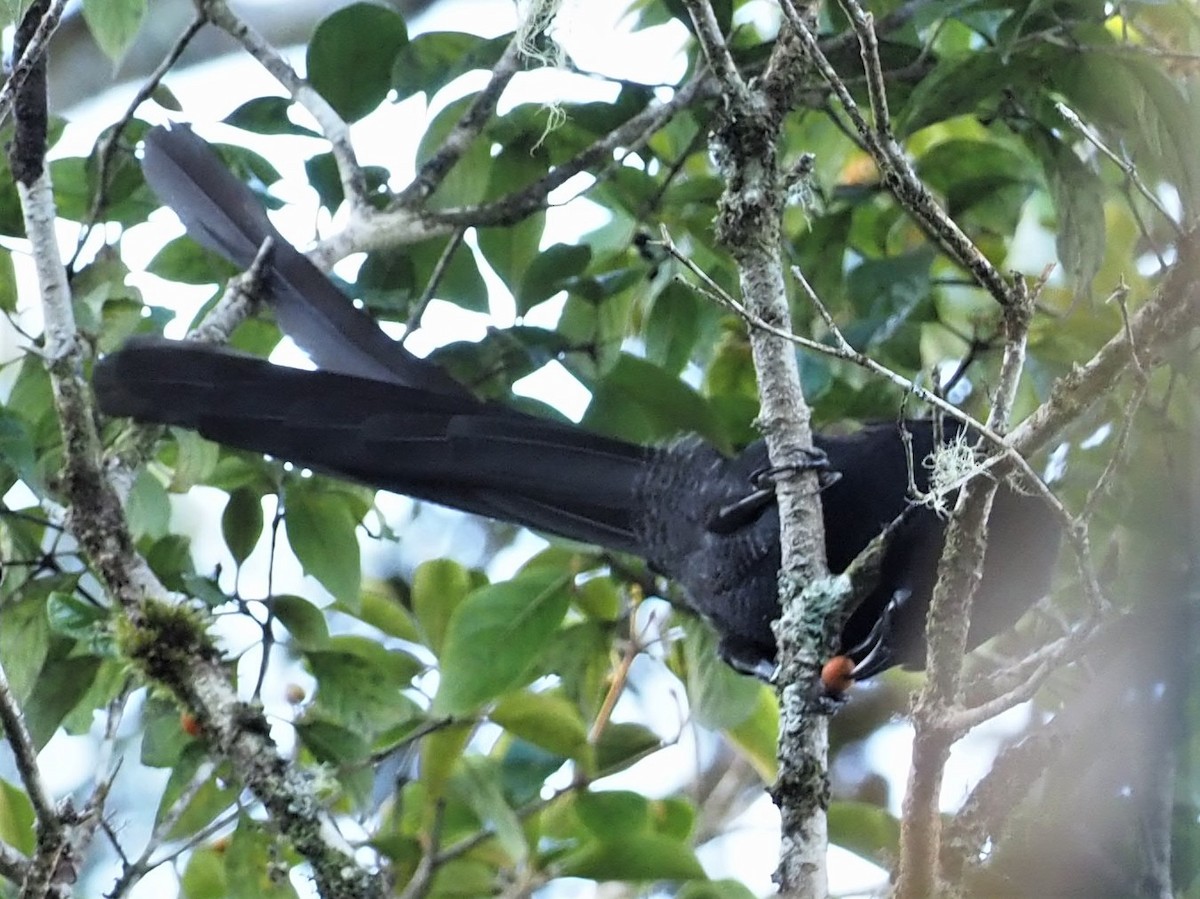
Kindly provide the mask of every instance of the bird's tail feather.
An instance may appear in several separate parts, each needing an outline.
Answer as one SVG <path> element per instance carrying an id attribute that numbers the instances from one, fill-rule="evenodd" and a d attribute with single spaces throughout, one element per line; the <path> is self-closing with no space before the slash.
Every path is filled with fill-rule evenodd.
<path id="1" fill-rule="evenodd" d="M 249 268 L 266 239 L 273 240 L 273 249 L 266 263 L 266 294 L 281 327 L 321 368 L 451 394 L 466 394 L 462 387 L 435 365 L 412 355 L 384 332 L 370 316 L 355 307 L 319 269 L 278 234 L 255 194 L 232 174 L 207 143 L 183 125 L 171 128 L 153 127 L 146 135 L 142 171 L 157 197 L 174 209 L 193 239 L 242 268 Z"/>
<path id="2" fill-rule="evenodd" d="M 624 551 L 643 553 L 636 516 L 638 487 L 656 450 L 592 434 L 568 424 L 541 419 L 463 394 L 449 395 L 341 373 L 284 368 L 255 357 L 194 344 L 141 337 L 97 363 L 93 383 L 105 413 L 192 429 L 217 442 L 282 458 L 313 469 L 415 497 Z"/>

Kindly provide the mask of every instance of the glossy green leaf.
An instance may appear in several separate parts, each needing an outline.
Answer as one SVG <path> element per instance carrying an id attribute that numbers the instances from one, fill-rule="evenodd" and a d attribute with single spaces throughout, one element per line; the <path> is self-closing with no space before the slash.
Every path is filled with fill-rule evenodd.
<path id="1" fill-rule="evenodd" d="M 583 583 L 576 588 L 573 599 L 575 606 L 590 618 L 603 621 L 615 621 L 619 618 L 622 607 L 621 593 L 610 577 L 593 577 Z"/>
<path id="2" fill-rule="evenodd" d="M 650 801 L 639 793 L 626 790 L 591 790 L 578 794 L 573 808 L 581 823 L 598 839 L 604 840 L 618 834 L 634 835 L 650 831 Z"/>
<path id="3" fill-rule="evenodd" d="M 77 594 L 55 591 L 49 595 L 46 604 L 46 609 L 51 631 L 76 640 L 89 640 L 95 638 L 97 631 L 106 627 L 109 617 L 109 611 L 105 607 L 96 605 L 85 600 Z"/>
<path id="4" fill-rule="evenodd" d="M 219 850 L 211 847 L 201 847 L 191 853 L 180 880 L 180 886 L 184 899 L 225 899 L 228 895 L 227 879 L 224 862 L 224 849 Z"/>
<path id="5" fill-rule="evenodd" d="M 508 228 L 490 227 L 476 230 L 478 245 L 488 263 L 511 291 L 517 290 L 529 266 L 537 256 L 545 222 L 545 213 L 537 213 Z"/>
<path id="6" fill-rule="evenodd" d="M 524 681 L 557 630 L 569 606 L 568 577 L 555 572 L 537 571 L 506 582 L 490 585 L 474 591 L 458 606 L 450 620 L 441 654 L 441 680 L 434 702 L 435 712 L 443 714 L 466 713 Z"/>
<path id="7" fill-rule="evenodd" d="M 14 266 L 11 256 L 5 254 L 0 256 L 0 311 L 11 313 L 16 310 L 17 300 L 17 286 Z"/>
<path id="8" fill-rule="evenodd" d="M 413 611 L 428 640 L 428 645 L 437 653 L 441 651 L 451 617 L 469 593 L 472 587 L 470 572 L 459 563 L 446 559 L 439 559 L 422 562 L 413 573 L 411 595 Z"/>
<path id="9" fill-rule="evenodd" d="M 585 270 L 593 255 L 587 245 L 569 245 L 559 243 L 545 249 L 534 258 L 525 272 L 515 297 L 518 315 L 524 315 L 534 306 L 566 288 L 571 280 Z"/>
<path id="10" fill-rule="evenodd" d="M 492 833 L 511 864 L 519 864 L 528 857 L 529 847 L 520 819 L 505 799 L 500 787 L 497 767 L 493 759 L 479 757 L 466 757 L 450 782 L 451 793 L 475 812 L 481 823 Z"/>
<path id="11" fill-rule="evenodd" d="M 290 545 L 307 573 L 317 578 L 334 597 L 352 607 L 357 607 L 361 576 L 360 555 L 357 533 L 358 522 L 345 495 L 314 486 L 312 479 L 289 480 L 285 495 L 285 527 Z"/>
<path id="12" fill-rule="evenodd" d="M 298 895 L 281 864 L 277 835 L 268 831 L 263 823 L 243 814 L 229 842 L 224 858 L 229 886 L 228 899 L 297 899 Z"/>
<path id="13" fill-rule="evenodd" d="M 358 619 L 376 628 L 384 634 L 402 639 L 412 643 L 422 642 L 412 610 L 406 606 L 391 584 L 381 584 L 377 582 L 367 582 L 361 592 L 361 604 L 356 614 L 339 606 L 339 611 L 346 611 L 350 614 L 355 614 Z"/>
<path id="14" fill-rule="evenodd" d="M 251 98 L 225 117 L 224 122 L 229 125 L 259 134 L 287 134 L 311 136 L 319 136 L 317 132 L 292 122 L 288 114 L 294 102 L 289 98 L 270 96 Z"/>
<path id="15" fill-rule="evenodd" d="M 758 691 L 764 687 L 757 679 L 736 672 L 727 665 L 711 663 L 718 653 L 717 641 L 710 628 L 698 622 L 687 630 L 685 645 L 688 660 L 687 677 L 690 707 L 697 722 L 705 727 L 716 730 L 735 728 L 745 722 L 754 713 Z"/>
<path id="16" fill-rule="evenodd" d="M 316 719 L 306 719 L 295 723 L 296 733 L 301 742 L 318 762 L 336 766 L 357 765 L 365 764 L 370 755 L 371 746 L 358 730 L 329 721 Z"/>
<path id="17" fill-rule="evenodd" d="M 730 879 L 703 882 L 693 881 L 686 884 L 675 894 L 675 899 L 755 899 L 756 894 L 739 881 Z"/>
<path id="18" fill-rule="evenodd" d="M 885 810 L 876 806 L 860 802 L 839 801 L 831 803 L 828 813 L 828 824 L 830 841 L 882 866 L 889 866 L 897 856 L 900 834 L 900 822 Z"/>
<path id="19" fill-rule="evenodd" d="M 32 805 L 26 793 L 8 781 L 0 779 L 0 837 L 4 842 L 28 856 L 32 856 L 36 846 L 36 834 L 34 826 L 34 814 Z"/>
<path id="20" fill-rule="evenodd" d="M 357 731 L 367 739 L 407 719 L 410 709 L 400 701 L 400 692 L 409 686 L 413 677 L 422 670 L 422 665 L 409 654 L 399 649 L 388 649 L 370 638 L 352 635 L 341 635 L 330 639 L 323 648 L 304 652 L 308 668 L 318 683 L 314 706 L 315 711 L 330 720 Z"/>
<path id="21" fill-rule="evenodd" d="M 577 709 L 560 694 L 548 692 L 538 693 L 522 691 L 503 695 L 489 713 L 491 720 L 511 733 L 533 744 L 562 756 L 572 758 L 578 757 L 587 747 L 587 728 Z"/>
<path id="22" fill-rule="evenodd" d="M 172 492 L 185 492 L 197 484 L 205 481 L 216 467 L 220 452 L 220 446 L 187 429 L 173 428 L 172 433 L 177 449 L 172 477 L 168 489 Z"/>
<path id="23" fill-rule="evenodd" d="M 237 563 L 242 564 L 255 548 L 263 532 L 264 519 L 262 505 L 262 498 L 258 492 L 250 489 L 238 489 L 230 494 L 221 519 L 222 532 L 226 545 Z"/>
<path id="24" fill-rule="evenodd" d="M 774 693 L 763 685 L 759 687 L 751 714 L 737 726 L 726 731 L 726 735 L 739 749 L 755 769 L 765 784 L 774 784 L 778 771 L 777 747 L 779 730 L 779 708 Z"/>
<path id="25" fill-rule="evenodd" d="M 49 621 L 46 614 L 45 599 L 40 590 L 32 591 L 29 598 L 6 602 L 0 609 L 0 654 L 11 689 L 18 702 L 23 702 L 32 690 L 49 648 Z"/>
<path id="26" fill-rule="evenodd" d="M 93 37 L 98 45 L 114 64 L 121 61 L 137 34 L 147 9 L 147 0 L 84 0 L 83 5 L 84 18 Z"/>
<path id="27" fill-rule="evenodd" d="M 148 470 L 144 469 L 137 474 L 125 504 L 125 509 L 129 526 L 135 538 L 147 537 L 158 539 L 168 535 L 171 513 L 170 501 L 162 482 Z"/>
<path id="28" fill-rule="evenodd" d="M 704 879 L 706 874 L 689 845 L 653 832 L 625 833 L 617 832 L 602 840 L 598 840 L 568 854 L 560 862 L 562 875 L 600 880 L 644 881 L 654 880 L 683 880 Z"/>
<path id="29" fill-rule="evenodd" d="M 460 155 L 453 167 L 448 170 L 431 196 L 429 202 L 436 207 L 464 206 L 480 202 L 484 197 L 491 179 L 492 159 L 488 142 L 480 137 L 471 141 Z M 439 112 L 423 135 L 418 146 L 416 163 L 419 169 L 433 158 L 442 148 L 447 138 L 476 99 L 473 94 L 455 101 Z"/>
<path id="30" fill-rule="evenodd" d="M 1058 217 L 1055 237 L 1058 256 L 1071 279 L 1077 296 L 1090 296 L 1092 283 L 1104 257 L 1106 237 L 1104 211 L 1100 180 L 1075 154 L 1073 148 L 1047 139 L 1039 143 L 1050 191 Z"/>
<path id="31" fill-rule="evenodd" d="M 169 242 L 162 247 L 146 267 L 146 271 L 170 281 L 201 285 L 223 283 L 238 273 L 234 266 L 214 254 L 200 248 L 190 238 L 182 237 Z"/>
<path id="32" fill-rule="evenodd" d="M 291 595 L 281 595 L 273 598 L 271 602 L 271 608 L 275 616 L 287 629 L 294 643 L 301 649 L 318 649 L 327 645 L 329 640 L 329 633 L 325 615 L 321 609 L 302 597 Z"/>
<path id="33" fill-rule="evenodd" d="M 97 655 L 84 654 L 64 657 L 57 653 L 47 660 L 29 697 L 25 715 L 26 725 L 36 747 L 40 749 L 49 742 L 62 722 L 82 698 L 87 695 L 103 660 Z"/>
<path id="34" fill-rule="evenodd" d="M 698 433 L 720 441 L 721 436 L 711 410 L 702 398 L 689 387 L 659 367 L 630 355 L 623 354 L 614 368 L 595 387 L 592 401 L 583 420 L 584 426 L 606 433 L 612 433 L 639 442 L 651 442 L 669 439 L 682 433 Z"/>
<path id="35" fill-rule="evenodd" d="M 422 90 L 431 99 L 440 89 L 462 74 L 475 69 L 490 69 L 499 58 L 511 36 L 503 35 L 489 39 L 471 33 L 442 31 L 425 33 L 415 37 L 397 54 L 393 74 L 393 85 L 400 100 Z"/>
<path id="36" fill-rule="evenodd" d="M 661 741 L 655 733 L 643 725 L 631 722 L 610 723 L 605 729 L 596 744 L 596 771 L 604 773 L 614 773 L 625 768 L 661 747 Z"/>
<path id="37" fill-rule="evenodd" d="M 334 12 L 319 23 L 308 45 L 306 63 L 308 80 L 346 121 L 356 121 L 371 112 L 385 100 L 391 87 L 392 71 L 397 55 L 407 42 L 407 29 L 403 18 L 392 9 L 371 3 L 355 3 Z"/>

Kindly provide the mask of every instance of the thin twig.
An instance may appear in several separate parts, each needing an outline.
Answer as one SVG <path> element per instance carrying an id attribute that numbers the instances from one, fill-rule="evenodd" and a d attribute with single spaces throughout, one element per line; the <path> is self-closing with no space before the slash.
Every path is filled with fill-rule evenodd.
<path id="1" fill-rule="evenodd" d="M 1142 195 L 1172 228 L 1177 238 L 1183 235 L 1183 227 L 1173 218 L 1159 199 L 1142 180 L 1135 165 L 1109 148 L 1097 132 L 1084 122 L 1071 108 L 1061 101 L 1055 101 L 1055 107 L 1060 114 L 1092 144 L 1115 164 Z"/>
<path id="2" fill-rule="evenodd" d="M 432 300 L 448 268 L 452 258 L 464 239 L 466 228 L 460 226 L 452 233 L 435 266 L 425 287 L 409 315 L 401 342 L 403 344 L 412 333 L 419 329 L 425 311 Z"/>
<path id="3" fill-rule="evenodd" d="M 926 230 L 950 258 L 967 269 L 1000 305 L 1007 305 L 1014 300 L 1012 286 L 999 272 L 941 207 L 915 172 L 902 149 L 890 135 L 871 127 L 862 114 L 848 87 L 824 54 L 816 37 L 805 21 L 794 0 L 783 0 L 781 8 L 788 23 L 795 32 L 810 62 L 830 86 L 879 169 L 886 187 Z M 856 0 L 842 0 L 848 9 L 858 8 L 858 13 L 865 16 Z M 868 83 L 883 83 L 883 73 L 870 73 Z M 873 59 L 868 49 L 864 54 L 864 62 L 873 65 L 877 57 Z"/>
<path id="4" fill-rule="evenodd" d="M 106 198 L 108 187 L 108 177 L 114 154 L 124 131 L 143 102 L 150 98 L 166 75 L 179 59 L 194 37 L 207 22 L 203 10 L 198 7 L 197 14 L 184 30 L 163 59 L 138 90 L 122 115 L 103 135 L 97 147 L 96 190 L 89 208 L 82 222 L 74 253 L 67 264 L 68 270 L 73 270 L 95 223 L 99 220 Z"/>
<path id="5" fill-rule="evenodd" d="M 721 32 L 710 0 L 686 0 L 685 5 L 694 25 L 696 35 L 709 66 L 720 85 L 723 93 L 731 102 L 744 103 L 748 100 L 747 86 L 740 73 Z"/>
<path id="6" fill-rule="evenodd" d="M 299 75 L 274 47 L 251 26 L 230 9 L 225 0 L 197 0 L 199 6 L 205 16 L 215 25 L 225 31 L 238 42 L 291 94 L 292 98 L 311 114 L 330 143 L 337 165 L 343 193 L 352 210 L 359 210 L 368 205 L 365 175 L 359 163 L 350 138 L 349 126 L 321 94 Z"/>
<path id="7" fill-rule="evenodd" d="M 461 159 L 464 153 L 479 136 L 495 112 L 500 97 L 515 74 L 520 70 L 522 58 L 522 45 L 517 31 L 509 42 L 490 74 L 489 82 L 474 98 L 469 106 L 442 141 L 437 150 L 420 168 L 411 183 L 396 196 L 393 202 L 393 206 L 410 206 L 421 203 L 434 193 L 449 172 Z"/>
<path id="8" fill-rule="evenodd" d="M 57 838 L 63 827 L 63 823 L 43 782 L 37 758 L 37 750 L 13 691 L 2 662 L 0 662 L 0 719 L 6 740 L 11 749 L 18 772 L 34 811 L 40 833 L 46 838 Z"/>

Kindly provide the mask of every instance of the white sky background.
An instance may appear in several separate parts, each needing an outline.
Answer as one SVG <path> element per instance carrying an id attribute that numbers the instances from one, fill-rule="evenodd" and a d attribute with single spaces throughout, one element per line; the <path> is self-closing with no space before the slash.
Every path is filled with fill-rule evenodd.
<path id="1" fill-rule="evenodd" d="M 678 52 L 687 36 L 683 28 L 660 27 L 634 34 L 621 21 L 620 4 L 591 0 L 566 0 L 556 35 L 581 68 L 646 83 L 671 82 L 681 75 L 685 66 Z M 179 118 L 197 123 L 197 131 L 218 140 L 226 136 L 215 123 L 251 97 L 284 92 L 249 56 L 235 54 L 214 63 L 167 77 L 166 82 L 186 111 Z M 420 96 L 381 110 L 352 128 L 361 162 L 382 164 L 394 172 L 397 187 L 412 174 L 417 142 L 427 123 L 447 103 L 484 85 L 485 72 L 462 77 L 429 108 Z M 759 896 L 773 893 L 770 877 L 778 855 L 778 819 L 765 792 L 730 835 L 702 849 L 701 858 L 712 877 L 737 877 Z M 322 148 L 317 141 L 297 139 L 295 156 L 280 155 L 277 137 L 256 144 L 239 131 L 236 139 L 266 151 L 287 180 L 275 191 L 291 205 L 275 221 L 285 235 L 303 247 L 312 242 L 314 221 L 324 231 L 337 229 L 337 222 L 320 221 L 314 192 L 304 183 L 303 158 Z M 482 533 L 454 513 L 424 506 L 418 526 L 406 529 L 399 552 L 405 568 L 421 560 L 448 554 L 476 564 L 483 549 Z M 506 290 L 480 259 L 480 266 L 491 293 L 491 316 L 476 315 L 435 300 L 427 313 L 419 341 L 408 344 L 419 352 L 441 343 L 482 337 L 486 326 L 513 325 L 515 310 Z M 511 31 L 517 19 L 513 5 L 505 0 L 445 0 L 409 24 L 410 35 L 433 30 L 468 30 L 489 36 Z M 198 571 L 210 571 L 219 563 L 228 575 L 235 570 L 215 524 L 224 498 L 215 491 L 197 491 L 176 503 L 173 527 L 191 534 Z M 943 806 L 954 808 L 990 764 L 990 748 L 1025 719 L 1023 710 L 956 747 L 943 788 Z M 686 727 L 682 738 L 612 784 L 664 795 L 676 790 L 694 769 L 698 748 Z M 500 108 L 550 94 L 580 100 L 613 98 L 617 88 L 602 81 L 544 71 L 517 75 Z M 127 103 L 133 88 L 115 89 L 67 115 L 75 124 L 58 150 L 65 155 L 86 153 L 100 129 L 110 124 Z M 42 755 L 56 791 L 70 791 L 94 771 L 94 742 L 59 734 Z M 897 809 L 909 763 L 911 731 L 900 723 L 873 736 L 867 749 L 872 763 L 890 779 Z M 522 381 L 522 390 L 554 404 L 576 420 L 587 406 L 588 394 L 556 364 Z M 131 267 L 144 266 L 164 242 L 182 232 L 172 214 L 159 211 L 148 224 L 130 230 L 122 242 Z M 575 240 L 604 221 L 602 211 L 584 200 L 549 211 L 544 245 Z M 882 886 L 883 872 L 835 847 L 831 867 L 831 890 L 838 895 Z M 667 710 L 660 732 L 669 736 L 679 731 L 681 698 L 672 693 L 667 677 L 649 677 L 643 683 L 651 692 L 629 703 L 626 717 L 644 713 L 633 704 Z M 315 597 L 324 593 L 286 550 L 275 561 L 275 589 Z M 489 569 L 495 577 L 505 577 L 545 542 L 528 534 Z M 172 296 L 181 297 L 177 327 L 181 330 L 211 291 L 170 286 Z M 154 896 L 175 891 L 174 874 L 162 869 L 142 883 L 135 896 Z M 248 561 L 242 573 L 243 586 L 265 577 L 269 556 L 265 544 Z M 132 280 L 155 305 L 165 305 L 165 282 L 141 274 Z M 542 304 L 523 321 L 552 328 L 561 310 L 561 300 Z M 404 522 L 412 506 L 403 498 L 380 498 L 393 521 Z M 281 679 L 268 703 L 290 719 Z M 562 203 L 584 186 L 576 179 L 551 199 Z M 303 70 L 303 51 L 296 49 L 286 55 Z M 257 654 L 246 654 L 246 672 L 257 670 Z M 243 640 L 257 640 L 257 629 L 246 628 Z M 137 777 L 158 777 L 160 773 L 139 769 Z M 136 851 L 138 838 L 132 829 L 126 834 Z M 284 354 L 288 364 L 304 364 L 304 360 Z M 364 544 L 369 553 L 379 554 L 379 544 Z M 141 114 L 149 117 L 155 105 L 146 103 Z M 288 743 L 290 728 L 276 736 Z M 103 890 L 112 881 L 95 881 Z M 394 557 L 385 568 L 396 569 Z"/>

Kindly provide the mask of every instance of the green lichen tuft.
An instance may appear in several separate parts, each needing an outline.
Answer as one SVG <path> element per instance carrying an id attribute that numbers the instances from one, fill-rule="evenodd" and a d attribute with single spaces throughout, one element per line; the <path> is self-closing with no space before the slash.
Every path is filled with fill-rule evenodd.
<path id="1" fill-rule="evenodd" d="M 207 633 L 205 616 L 185 606 L 147 600 L 140 607 L 136 616 L 121 619 L 117 629 L 118 644 L 123 654 L 140 668 L 150 678 L 172 687 L 181 686 L 179 682 L 198 661 L 215 661 L 219 656 L 219 652 Z"/>

